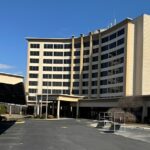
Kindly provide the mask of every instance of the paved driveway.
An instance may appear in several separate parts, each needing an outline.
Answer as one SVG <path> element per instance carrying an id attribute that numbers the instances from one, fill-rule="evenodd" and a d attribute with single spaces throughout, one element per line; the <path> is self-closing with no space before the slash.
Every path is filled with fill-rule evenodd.
<path id="1" fill-rule="evenodd" d="M 28 120 L 23 124 L 15 124 L 12 126 L 5 132 L 0 135 L 0 150 L 149 150 L 150 148 L 150 144 L 145 142 L 130 139 L 119 136 L 112 134 L 104 134 L 100 133 L 97 129 L 86 126 L 86 123 L 82 120 L 80 121 L 72 119 L 67 119 L 65 120 L 46 121 L 42 120 Z"/>

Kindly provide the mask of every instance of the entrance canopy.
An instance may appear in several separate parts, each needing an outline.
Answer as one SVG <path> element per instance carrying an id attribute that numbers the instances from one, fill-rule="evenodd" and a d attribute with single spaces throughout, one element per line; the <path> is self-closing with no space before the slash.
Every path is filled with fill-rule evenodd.
<path id="1" fill-rule="evenodd" d="M 37 98 L 38 96 L 37 100 L 40 101 L 42 100 L 43 102 L 50 101 L 60 101 L 73 102 L 77 102 L 85 97 L 83 96 L 70 95 L 58 94 L 52 94 L 50 95 L 38 95 Z"/>

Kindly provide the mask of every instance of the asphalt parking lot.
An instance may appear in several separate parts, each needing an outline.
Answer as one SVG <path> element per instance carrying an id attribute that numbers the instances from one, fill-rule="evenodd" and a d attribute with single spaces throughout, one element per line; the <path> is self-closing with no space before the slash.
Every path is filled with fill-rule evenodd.
<path id="1" fill-rule="evenodd" d="M 44 120 L 26 120 L 25 123 L 15 124 L 14 124 L 4 132 L 1 132 L 0 137 L 0 150 L 149 150 L 150 146 L 150 143 L 140 141 L 127 138 L 113 134 L 108 133 L 104 134 L 100 132 L 95 128 L 94 128 L 87 126 L 85 121 L 72 119 L 66 119 L 62 120 L 52 120 L 48 121 Z"/>

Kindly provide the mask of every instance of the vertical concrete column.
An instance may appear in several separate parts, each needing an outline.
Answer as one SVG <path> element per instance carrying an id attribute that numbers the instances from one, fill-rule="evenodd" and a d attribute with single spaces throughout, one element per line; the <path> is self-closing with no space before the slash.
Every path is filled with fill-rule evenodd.
<path id="1" fill-rule="evenodd" d="M 79 102 L 77 102 L 76 105 L 76 118 L 79 118 Z"/>
<path id="2" fill-rule="evenodd" d="M 57 117 L 59 120 L 60 116 L 60 100 L 58 100 L 57 103 Z"/>
<path id="3" fill-rule="evenodd" d="M 71 69 L 70 76 L 71 74 L 70 83 L 70 95 L 72 95 L 73 83 L 73 65 L 74 61 L 73 63 L 74 53 L 74 36 L 72 36 L 72 43 L 71 56 Z"/>
<path id="4" fill-rule="evenodd" d="M 81 34 L 81 43 L 80 56 L 80 70 L 79 75 L 80 73 L 79 87 L 79 95 L 82 95 L 82 81 L 83 67 L 83 47 L 84 49 L 83 43 L 84 45 L 83 40 L 83 34 Z"/>
<path id="5" fill-rule="evenodd" d="M 9 115 L 13 114 L 12 113 L 12 107 L 10 103 L 9 108 Z"/>
<path id="6" fill-rule="evenodd" d="M 142 119 L 142 122 L 144 122 L 144 118 L 147 117 L 148 113 L 147 109 L 148 110 L 148 108 L 146 106 L 146 104 L 143 104 Z"/>
<path id="7" fill-rule="evenodd" d="M 89 86 L 88 90 L 89 89 L 88 93 L 88 97 L 90 100 L 91 94 L 91 88 L 92 74 L 92 51 L 93 47 L 92 38 L 92 32 L 89 33 L 89 39 L 90 37 L 89 41 L 90 39 L 89 43 L 90 42 L 89 57 L 89 81 L 88 88 Z"/>
<path id="8" fill-rule="evenodd" d="M 100 96 L 100 77 L 101 73 L 100 75 L 101 69 L 101 33 L 99 29 L 99 53 L 98 56 L 99 54 L 98 58 L 99 56 L 98 63 L 98 84 L 97 89 L 98 87 L 97 92 L 98 90 L 97 97 L 98 99 Z"/>
<path id="9" fill-rule="evenodd" d="M 22 115 L 22 106 L 20 106 L 20 115 Z"/>
<path id="10" fill-rule="evenodd" d="M 38 103 L 37 108 L 37 115 L 40 115 L 40 107 Z"/>

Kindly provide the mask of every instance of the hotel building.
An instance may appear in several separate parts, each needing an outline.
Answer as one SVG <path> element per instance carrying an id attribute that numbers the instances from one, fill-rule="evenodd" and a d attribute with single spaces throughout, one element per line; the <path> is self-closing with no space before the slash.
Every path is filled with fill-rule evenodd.
<path id="1" fill-rule="evenodd" d="M 125 99 L 130 97 L 143 100 L 144 115 L 150 113 L 149 110 L 150 103 L 148 100 L 144 100 L 150 95 L 150 15 L 145 14 L 134 19 L 128 18 L 119 23 L 118 23 L 107 29 L 97 30 L 86 35 L 81 34 L 80 37 L 62 38 L 27 38 L 28 44 L 27 69 L 26 90 L 28 93 L 28 99 L 27 101 L 29 106 L 35 106 L 37 95 L 60 95 L 81 96 L 85 97 L 79 101 L 79 107 L 95 107 L 99 108 L 104 107 L 117 107 L 118 100 L 121 98 Z"/>

